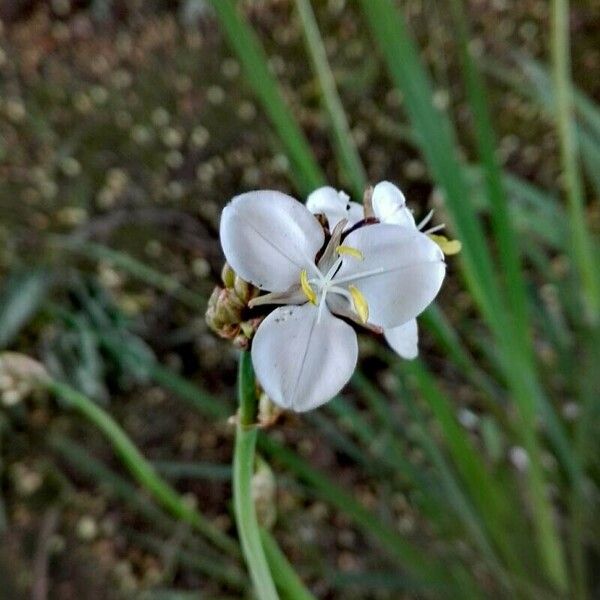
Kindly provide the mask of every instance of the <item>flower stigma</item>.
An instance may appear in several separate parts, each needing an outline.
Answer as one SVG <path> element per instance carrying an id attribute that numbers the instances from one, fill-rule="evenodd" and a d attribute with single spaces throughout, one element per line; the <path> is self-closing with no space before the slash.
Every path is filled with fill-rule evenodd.
<path id="1" fill-rule="evenodd" d="M 364 260 L 364 254 L 358 249 L 350 246 L 338 245 L 335 250 L 338 256 L 325 274 L 318 270 L 317 277 L 309 279 L 306 268 L 300 272 L 300 285 L 303 292 L 309 302 L 318 307 L 317 322 L 320 322 L 328 292 L 343 296 L 351 304 L 362 323 L 367 323 L 369 314 L 369 307 L 366 299 L 357 287 L 350 284 L 347 289 L 336 284 L 347 283 L 362 276 L 367 276 L 380 273 L 383 269 L 376 269 L 337 279 L 335 277 L 342 263 L 344 256 L 349 256 L 360 261 Z"/>

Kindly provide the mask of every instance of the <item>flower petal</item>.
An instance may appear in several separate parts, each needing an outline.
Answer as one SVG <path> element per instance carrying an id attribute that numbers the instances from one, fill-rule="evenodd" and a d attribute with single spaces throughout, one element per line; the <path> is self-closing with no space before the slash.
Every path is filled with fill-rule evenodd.
<path id="1" fill-rule="evenodd" d="M 375 186 L 372 197 L 372 204 L 375 217 L 384 223 L 417 227 L 416 226 L 412 212 L 406 206 L 406 201 L 404 196 L 398 187 L 387 181 L 382 181 Z"/>
<path id="2" fill-rule="evenodd" d="M 400 356 L 405 359 L 415 359 L 418 355 L 418 329 L 416 319 L 412 319 L 404 324 L 397 327 L 385 329 L 384 336 L 391 348 Z"/>
<path id="3" fill-rule="evenodd" d="M 324 242 L 324 233 L 321 226 L 311 213 L 299 202 L 287 195 L 276 191 L 255 191 L 236 196 L 223 210 L 220 227 L 221 242 L 226 259 L 239 276 L 261 289 L 277 292 L 284 292 L 299 281 L 300 272 L 305 269 L 315 273 L 314 258 Z"/>
<path id="4" fill-rule="evenodd" d="M 391 328 L 405 323 L 419 314 L 431 303 L 440 289 L 445 273 L 443 254 L 438 246 L 425 235 L 416 229 L 394 225 L 382 224 L 375 224 L 361 227 L 350 233 L 344 240 L 344 244 L 360 250 L 364 256 L 364 260 L 360 261 L 345 256 L 339 271 L 334 278 L 334 284 L 347 286 L 353 284 L 362 292 L 369 306 L 369 322 L 385 328 Z"/>
<path id="5" fill-rule="evenodd" d="M 317 324 L 318 309 L 309 303 L 301 306 L 280 307 L 268 315 L 258 328 L 252 344 L 252 360 L 257 377 L 268 396 L 281 407 L 299 412 L 311 410 L 325 403 L 338 393 L 347 382 L 355 369 L 358 355 L 357 337 L 352 327 L 334 316 L 325 308 L 322 312 L 320 320 Z"/>
<path id="6" fill-rule="evenodd" d="M 342 191 L 339 191 L 330 186 L 324 186 L 312 192 L 308 197 L 305 205 L 312 214 L 324 214 L 327 220 L 331 232 L 341 219 L 348 219 L 348 227 L 352 226 L 356 223 L 364 218 L 362 206 L 358 203 L 349 201 L 349 196 Z"/>

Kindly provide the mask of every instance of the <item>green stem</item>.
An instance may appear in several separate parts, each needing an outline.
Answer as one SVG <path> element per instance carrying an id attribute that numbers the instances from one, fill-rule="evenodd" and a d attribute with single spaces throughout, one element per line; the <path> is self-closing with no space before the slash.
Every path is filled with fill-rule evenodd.
<path id="1" fill-rule="evenodd" d="M 315 600 L 315 598 L 306 588 L 281 550 L 278 546 L 275 540 L 267 530 L 261 529 L 260 533 L 263 547 L 274 578 L 278 587 L 288 600 Z"/>
<path id="2" fill-rule="evenodd" d="M 239 407 L 233 463 L 233 491 L 235 516 L 243 553 L 258 597 L 262 600 L 278 600 L 278 596 L 261 541 L 259 528 L 252 493 L 251 484 L 254 467 L 256 443 L 258 430 L 255 423 L 256 419 L 257 401 L 254 376 L 249 352 L 243 352 L 240 357 L 238 381 L 239 389 Z"/>
<path id="3" fill-rule="evenodd" d="M 188 523 L 217 547 L 234 557 L 240 553 L 236 543 L 191 506 L 185 503 L 177 492 L 158 475 L 150 463 L 145 459 L 120 426 L 105 411 L 84 395 L 66 384 L 53 380 L 48 380 L 45 385 L 49 391 L 64 402 L 66 406 L 78 412 L 99 429 L 107 438 L 115 451 L 120 457 L 137 481 L 153 495 L 157 501 L 178 518 Z"/>
<path id="4" fill-rule="evenodd" d="M 585 221 L 585 213 L 582 184 L 578 168 L 578 149 L 574 128 L 572 88 L 570 82 L 569 15 L 569 0 L 554 0 L 552 4 L 552 54 L 554 81 L 556 93 L 556 116 L 561 148 L 562 165 L 565 181 L 565 189 L 568 201 L 572 241 L 573 256 L 580 275 L 584 293 L 585 304 L 590 322 L 597 322 L 600 308 L 600 289 L 592 245 Z"/>

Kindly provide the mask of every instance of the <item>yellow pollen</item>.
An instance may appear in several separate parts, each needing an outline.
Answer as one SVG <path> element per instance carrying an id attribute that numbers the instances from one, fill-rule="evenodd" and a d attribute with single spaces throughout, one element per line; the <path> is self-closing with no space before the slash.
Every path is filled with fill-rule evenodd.
<path id="1" fill-rule="evenodd" d="M 441 249 L 444 254 L 448 256 L 457 254 L 461 251 L 462 247 L 462 243 L 458 240 L 449 240 L 445 236 L 441 235 L 429 234 L 430 239 L 436 243 Z"/>
<path id="2" fill-rule="evenodd" d="M 309 302 L 315 305 L 317 304 L 317 295 L 309 283 L 308 278 L 307 270 L 302 270 L 300 276 L 300 281 L 301 287 L 303 291 Z"/>
<path id="3" fill-rule="evenodd" d="M 343 254 L 351 256 L 359 260 L 364 260 L 364 254 L 359 250 L 349 246 L 341 245 L 336 248 L 336 253 L 339 255 L 343 255 Z"/>
<path id="4" fill-rule="evenodd" d="M 366 323 L 369 317 L 369 309 L 368 304 L 364 296 L 356 286 L 350 285 L 348 288 L 352 298 L 354 308 L 363 324 Z"/>

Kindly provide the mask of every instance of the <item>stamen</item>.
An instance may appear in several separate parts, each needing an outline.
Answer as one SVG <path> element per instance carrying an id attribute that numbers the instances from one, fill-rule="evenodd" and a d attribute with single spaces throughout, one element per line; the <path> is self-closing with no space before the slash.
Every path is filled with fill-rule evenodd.
<path id="1" fill-rule="evenodd" d="M 429 234 L 430 239 L 436 243 L 441 249 L 444 254 L 448 256 L 457 254 L 461 251 L 462 243 L 458 240 L 449 240 L 445 236 Z"/>
<path id="2" fill-rule="evenodd" d="M 364 296 L 356 286 L 351 285 L 347 287 L 351 295 L 354 308 L 363 323 L 367 323 L 369 316 L 369 309 L 368 304 Z"/>
<path id="3" fill-rule="evenodd" d="M 302 290 L 309 302 L 315 305 L 317 304 L 317 295 L 309 283 L 307 271 L 306 269 L 301 271 L 300 278 L 300 282 Z"/>
<path id="4" fill-rule="evenodd" d="M 439 224 L 428 229 L 423 232 L 424 233 L 427 235 L 434 233 L 445 228 L 445 224 Z"/>
<path id="5" fill-rule="evenodd" d="M 359 260 L 364 260 L 364 256 L 362 252 L 355 248 L 348 246 L 342 245 L 336 246 L 336 253 L 339 255 L 348 255 Z"/>
<path id="6" fill-rule="evenodd" d="M 382 267 L 377 268 L 360 272 L 354 273 L 350 275 L 342 277 L 338 277 L 334 280 L 336 284 L 341 284 L 346 283 L 367 277 L 379 274 L 384 272 L 386 270 Z"/>
<path id="7" fill-rule="evenodd" d="M 434 213 L 434 211 L 432 208 L 422 221 L 418 224 L 417 228 L 422 231 L 425 225 L 429 223 L 429 222 L 432 218 Z"/>

